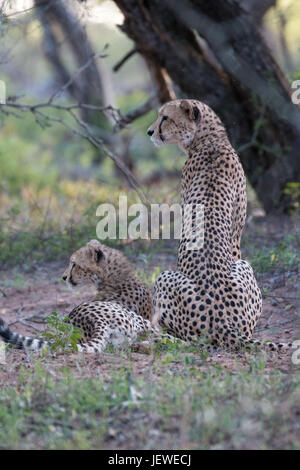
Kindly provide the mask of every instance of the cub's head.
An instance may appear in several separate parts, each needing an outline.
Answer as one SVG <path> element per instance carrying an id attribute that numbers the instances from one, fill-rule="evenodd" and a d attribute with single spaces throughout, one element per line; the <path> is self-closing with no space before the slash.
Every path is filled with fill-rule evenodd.
<path id="1" fill-rule="evenodd" d="M 133 274 L 131 266 L 128 260 L 120 251 L 106 246 L 96 240 L 92 240 L 83 247 L 74 252 L 71 256 L 69 264 L 62 277 L 69 285 L 74 286 L 88 284 L 94 284 L 97 288 L 102 284 L 119 284 Z"/>
<path id="2" fill-rule="evenodd" d="M 147 132 L 154 144 L 158 146 L 166 144 L 177 144 L 181 149 L 185 150 L 193 141 L 197 130 L 201 121 L 201 112 L 203 105 L 201 102 L 194 100 L 183 99 L 169 102 L 163 105 L 158 112 L 158 117 L 154 123 L 149 128 Z"/>

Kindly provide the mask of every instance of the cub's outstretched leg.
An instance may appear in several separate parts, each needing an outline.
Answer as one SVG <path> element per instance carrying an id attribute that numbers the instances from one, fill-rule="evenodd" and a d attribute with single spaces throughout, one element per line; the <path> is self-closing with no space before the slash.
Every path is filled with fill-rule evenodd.
<path id="1" fill-rule="evenodd" d="M 108 302 L 94 301 L 83 303 L 76 307 L 69 315 L 69 321 L 75 326 L 82 328 L 84 337 L 78 346 L 78 350 L 90 353 L 99 352 L 103 352 L 108 343 L 117 344 L 127 340 L 130 344 L 138 335 L 149 331 L 157 334 L 157 330 L 153 329 L 150 322 L 132 311 L 125 309 L 117 303 Z M 11 344 L 16 348 L 30 351 L 39 351 L 51 345 L 49 342 L 25 336 L 12 332 L 0 317 L 0 337 L 7 343 Z"/>
<path id="2" fill-rule="evenodd" d="M 108 344 L 119 344 L 125 341 L 132 342 L 139 335 L 150 331 L 154 332 L 149 320 L 147 320 L 133 312 L 125 309 L 118 304 L 109 302 L 94 301 L 83 303 L 73 309 L 69 316 L 70 322 L 74 325 L 83 329 L 84 334 L 84 338 L 78 346 L 78 350 L 90 353 L 99 352 L 103 352 Z"/>

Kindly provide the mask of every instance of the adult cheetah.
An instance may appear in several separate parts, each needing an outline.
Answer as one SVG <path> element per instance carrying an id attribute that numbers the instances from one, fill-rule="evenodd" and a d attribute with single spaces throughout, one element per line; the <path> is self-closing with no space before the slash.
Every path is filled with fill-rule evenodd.
<path id="1" fill-rule="evenodd" d="M 177 144 L 188 156 L 182 172 L 182 194 L 183 228 L 178 257 L 178 271 L 165 271 L 156 280 L 154 302 L 154 314 L 156 321 L 174 335 L 185 340 L 194 340 L 200 336 L 208 336 L 213 344 L 234 348 L 252 344 L 263 345 L 270 350 L 279 350 L 291 346 L 286 344 L 266 343 L 250 339 L 262 309 L 261 293 L 250 265 L 245 261 L 240 259 L 240 239 L 246 216 L 246 202 L 245 177 L 239 158 L 230 143 L 222 122 L 206 104 L 195 100 L 174 100 L 160 107 L 157 120 L 148 128 L 148 134 L 155 145 Z M 203 229 L 197 227 L 196 212 L 199 207 L 204 211 Z"/>
<path id="2" fill-rule="evenodd" d="M 63 279 L 72 286 L 83 285 L 94 285 L 97 290 L 93 301 L 84 302 L 72 310 L 68 317 L 73 325 L 81 328 L 83 332 L 83 339 L 78 345 L 78 351 L 91 353 L 103 351 L 108 343 L 118 344 L 126 337 L 130 343 L 138 336 L 148 331 L 158 335 L 161 329 L 152 327 L 150 320 L 152 313 L 152 300 L 150 290 L 137 279 L 128 260 L 120 251 L 106 246 L 96 240 L 92 240 L 71 255 L 69 264 L 63 275 Z M 38 351 L 48 346 L 48 342 L 13 333 L 0 317 L 0 336 L 4 341 L 22 349 Z"/>

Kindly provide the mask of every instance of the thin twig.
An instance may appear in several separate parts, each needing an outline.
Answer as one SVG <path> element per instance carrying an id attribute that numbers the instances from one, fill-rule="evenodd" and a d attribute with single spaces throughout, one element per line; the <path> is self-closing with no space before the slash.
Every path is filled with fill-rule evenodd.
<path id="1" fill-rule="evenodd" d="M 18 309 L 14 312 L 17 319 L 18 317 L 19 319 L 19 316 L 23 309 L 23 304 L 21 304 Z"/>
<path id="2" fill-rule="evenodd" d="M 266 327 L 259 328 L 255 328 L 254 332 L 256 333 L 259 332 L 267 330 L 271 328 L 278 327 L 280 327 L 284 325 L 289 323 L 294 322 L 294 319 L 288 319 L 290 320 L 286 320 L 279 323 L 275 323 L 264 326 Z"/>
<path id="3" fill-rule="evenodd" d="M 128 113 L 122 117 L 116 125 L 114 130 L 118 131 L 125 127 L 130 123 L 136 119 L 144 115 L 153 109 L 157 104 L 157 99 L 156 95 L 152 95 L 147 101 L 138 107 Z"/>
<path id="4" fill-rule="evenodd" d="M 9 323 L 8 322 L 8 326 L 15 325 L 13 324 L 20 323 L 37 331 L 41 331 L 36 327 L 29 322 L 29 320 L 34 321 L 40 323 L 44 323 L 44 318 L 36 314 L 32 314 L 21 318 L 18 316 L 20 311 L 23 307 L 20 307 L 17 312 L 15 312 L 16 317 L 17 315 L 17 319 Z"/>
<path id="5" fill-rule="evenodd" d="M 86 63 L 82 65 L 70 79 L 62 86 L 51 95 L 48 101 L 50 105 L 56 97 L 57 97 L 71 86 L 74 82 L 77 77 L 86 69 L 93 63 L 94 59 L 107 57 L 107 54 L 101 53 L 99 54 L 92 54 L 89 58 Z"/>
<path id="6" fill-rule="evenodd" d="M 129 51 L 113 68 L 113 71 L 116 72 L 124 65 L 126 61 L 136 53 L 138 52 L 137 48 L 135 47 Z"/>
<path id="7" fill-rule="evenodd" d="M 74 119 L 87 133 L 83 133 L 73 128 L 68 126 L 72 131 L 88 140 L 92 144 L 97 148 L 101 149 L 109 158 L 113 160 L 115 164 L 122 172 L 126 176 L 127 180 L 131 186 L 137 193 L 142 202 L 147 206 L 149 206 L 150 202 L 145 194 L 141 188 L 141 186 L 134 175 L 112 151 L 105 146 L 103 140 L 93 134 L 89 125 L 89 124 L 83 121 L 71 111 L 69 112 Z"/>
<path id="8" fill-rule="evenodd" d="M 294 297 L 278 295 L 273 295 L 263 294 L 263 297 L 280 298 L 284 300 L 298 300 L 299 302 L 300 298 L 300 297 Z"/>
<path id="9" fill-rule="evenodd" d="M 123 117 L 118 109 L 111 106 L 112 105 L 105 106 L 101 106 L 91 105 L 83 103 L 78 103 L 70 105 L 63 105 L 51 102 L 49 100 L 46 102 L 30 105 L 23 103 L 18 103 L 14 101 L 8 101 L 4 104 L 0 103 L 0 107 L 1 111 L 5 114 L 12 114 L 12 112 L 6 108 L 14 108 L 22 112 L 30 112 L 34 114 L 36 111 L 42 108 L 50 108 L 69 112 L 73 110 L 87 109 L 102 112 L 110 112 L 117 122 L 117 115 L 121 120 Z M 21 116 L 16 115 L 17 118 Z"/>
<path id="10" fill-rule="evenodd" d="M 13 102 L 8 102 L 5 104 L 0 105 L 0 109 L 11 107 L 18 109 L 22 112 L 31 112 L 37 123 L 43 128 L 51 125 L 51 123 L 57 123 L 62 125 L 74 134 L 88 140 L 92 145 L 101 150 L 110 158 L 114 161 L 115 165 L 119 168 L 126 178 L 130 185 L 137 193 L 143 203 L 148 206 L 150 203 L 148 199 L 142 190 L 140 184 L 132 173 L 122 162 L 119 157 L 112 152 L 112 150 L 108 149 L 101 138 L 95 135 L 90 125 L 77 116 L 74 111 L 86 106 L 79 103 L 72 105 L 60 105 L 53 103 L 49 103 L 49 99 L 47 102 L 33 105 L 22 104 Z M 65 111 L 69 113 L 79 126 L 79 128 L 75 128 L 61 118 L 46 114 L 41 109 L 53 108 Z M 121 115 L 116 109 L 111 106 L 101 107 L 93 106 L 93 108 L 103 112 L 104 111 L 113 111 L 115 117 L 117 112 L 121 117 Z"/>
<path id="11" fill-rule="evenodd" d="M 5 114 L 13 114 L 18 118 L 22 117 L 11 111 L 11 109 L 20 111 L 21 113 L 30 112 L 33 116 L 36 122 L 43 128 L 55 123 L 62 125 L 74 134 L 86 139 L 95 147 L 102 150 L 107 156 L 113 160 L 115 164 L 125 176 L 130 185 L 138 194 L 142 202 L 148 206 L 150 203 L 141 188 L 140 184 L 132 173 L 115 153 L 106 146 L 104 140 L 99 137 L 99 130 L 95 136 L 95 128 L 92 128 L 89 124 L 78 117 L 75 111 L 87 109 L 104 113 L 110 113 L 116 124 L 115 129 L 120 129 L 152 109 L 156 103 L 155 96 L 150 97 L 148 101 L 138 108 L 123 116 L 119 110 L 111 106 L 98 106 L 79 102 L 69 105 L 60 104 L 55 102 L 56 98 L 69 88 L 79 74 L 87 68 L 96 57 L 105 57 L 106 55 L 102 53 L 97 56 L 94 53 L 76 72 L 67 82 L 52 94 L 46 102 L 38 103 L 32 105 L 16 102 L 15 98 L 9 100 L 4 104 L 0 104 L 0 110 Z M 63 118 L 45 114 L 45 110 L 55 109 L 69 114 L 79 127 L 76 128 L 67 123 Z M 133 51 L 127 54 L 132 55 Z"/>

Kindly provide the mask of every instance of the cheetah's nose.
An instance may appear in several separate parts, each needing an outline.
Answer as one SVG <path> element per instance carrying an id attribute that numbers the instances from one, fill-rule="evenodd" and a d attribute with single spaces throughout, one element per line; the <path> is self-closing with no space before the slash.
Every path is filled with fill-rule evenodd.
<path id="1" fill-rule="evenodd" d="M 67 276 L 65 275 L 61 277 L 63 278 L 62 279 L 65 281 L 67 280 Z"/>
<path id="2" fill-rule="evenodd" d="M 147 132 L 148 135 L 151 136 L 153 135 L 154 131 L 154 130 L 149 129 Z"/>

